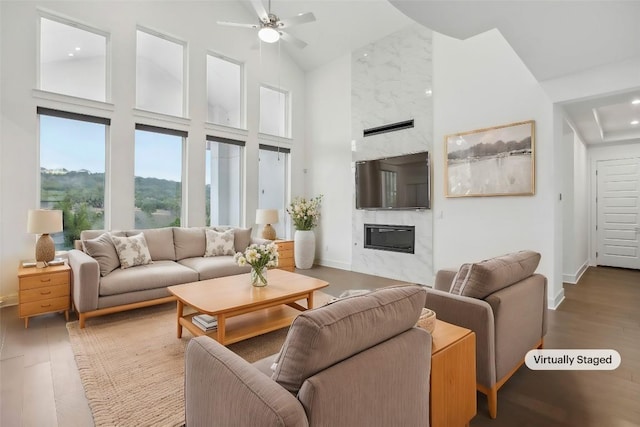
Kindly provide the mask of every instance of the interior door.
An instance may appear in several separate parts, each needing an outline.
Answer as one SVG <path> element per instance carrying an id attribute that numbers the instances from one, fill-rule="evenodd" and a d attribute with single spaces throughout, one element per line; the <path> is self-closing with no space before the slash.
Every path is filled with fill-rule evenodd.
<path id="1" fill-rule="evenodd" d="M 639 202 L 640 190 L 640 158 L 635 158 L 615 160 L 598 161 L 597 176 L 597 264 L 607 266 L 640 269 L 640 244 Z"/>

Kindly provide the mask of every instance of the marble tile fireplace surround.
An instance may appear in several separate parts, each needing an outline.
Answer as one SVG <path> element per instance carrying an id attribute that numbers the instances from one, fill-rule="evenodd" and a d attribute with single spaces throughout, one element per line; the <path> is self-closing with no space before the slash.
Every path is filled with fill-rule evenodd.
<path id="1" fill-rule="evenodd" d="M 353 162 L 433 150 L 432 50 L 432 31 L 418 25 L 413 25 L 352 52 L 351 73 L 352 158 Z M 431 284 L 433 279 L 433 211 L 428 209 L 408 210 L 357 210 L 354 203 L 352 214 L 352 249 L 351 266 L 354 271 L 425 285 Z M 371 229 L 373 241 L 367 242 L 365 226 L 380 227 L 390 225 L 413 230 L 413 248 L 402 252 L 379 246 L 406 246 L 403 242 L 399 243 L 394 240 L 405 235 L 405 231 L 397 232 L 393 238 L 382 238 L 387 232 L 379 228 L 376 233 Z M 407 122 L 412 124 L 386 133 L 365 133 L 365 131 L 385 125 Z M 355 201 L 355 178 L 352 186 Z"/>

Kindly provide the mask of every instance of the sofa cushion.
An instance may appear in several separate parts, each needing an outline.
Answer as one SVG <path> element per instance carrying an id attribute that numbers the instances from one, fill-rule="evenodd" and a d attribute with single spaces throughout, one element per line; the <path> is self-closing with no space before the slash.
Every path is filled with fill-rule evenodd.
<path id="1" fill-rule="evenodd" d="M 181 264 L 195 271 L 199 274 L 199 280 L 205 280 L 220 277 L 228 276 L 250 272 L 251 268 L 249 265 L 243 267 L 239 267 L 232 256 L 218 256 L 216 257 L 197 257 L 189 258 L 178 261 Z"/>
<path id="2" fill-rule="evenodd" d="M 490 259 L 477 263 L 463 265 L 454 279 L 449 293 L 483 299 L 493 293 L 528 277 L 534 273 L 542 256 L 536 252 L 526 250 Z"/>
<path id="3" fill-rule="evenodd" d="M 198 280 L 198 273 L 173 261 L 168 261 L 164 260 L 145 265 L 137 266 L 126 269 L 117 269 L 107 276 L 101 278 L 99 292 L 100 296 L 107 296 L 125 293 L 160 288 L 185 283 L 193 282 Z"/>
<path id="4" fill-rule="evenodd" d="M 90 239 L 94 239 L 107 232 L 111 235 L 121 237 L 125 237 L 126 233 L 124 231 L 114 230 L 116 231 L 100 230 L 83 230 L 80 234 L 80 240 L 82 241 Z"/>
<path id="5" fill-rule="evenodd" d="M 144 235 L 145 234 L 139 234 L 129 237 L 125 237 L 111 236 L 120 261 L 120 265 L 122 269 L 130 268 L 130 267 L 152 263 L 152 261 Z"/>
<path id="6" fill-rule="evenodd" d="M 347 358 L 414 327 L 425 304 L 427 291 L 419 285 L 408 285 L 380 289 L 366 294 L 342 299 L 328 305 L 301 313 L 293 322 L 280 352 L 272 378 L 289 391 L 296 394 L 306 379 L 314 374 Z"/>
<path id="7" fill-rule="evenodd" d="M 101 276 L 105 276 L 120 266 L 120 261 L 114 245 L 109 234 L 104 232 L 97 237 L 93 239 L 82 240 L 84 252 L 93 258 L 98 262 Z"/>
<path id="8" fill-rule="evenodd" d="M 192 228 L 174 227 L 173 229 L 176 260 L 180 260 L 193 257 L 201 257 L 204 255 L 206 247 L 205 232 L 204 228 L 196 227 Z"/>
<path id="9" fill-rule="evenodd" d="M 162 260 L 176 260 L 172 227 L 165 227 L 161 228 L 138 230 L 131 230 L 126 232 L 127 237 L 133 236 L 138 234 L 143 233 L 148 246 L 149 252 L 153 261 Z"/>
<path id="10" fill-rule="evenodd" d="M 235 228 L 234 235 L 234 244 L 236 252 L 244 252 L 251 243 L 251 236 L 252 228 Z"/>
<path id="11" fill-rule="evenodd" d="M 205 232 L 206 249 L 204 255 L 206 257 L 233 255 L 235 254 L 234 239 L 234 230 L 230 229 L 225 231 L 218 231 L 211 229 L 207 229 Z"/>

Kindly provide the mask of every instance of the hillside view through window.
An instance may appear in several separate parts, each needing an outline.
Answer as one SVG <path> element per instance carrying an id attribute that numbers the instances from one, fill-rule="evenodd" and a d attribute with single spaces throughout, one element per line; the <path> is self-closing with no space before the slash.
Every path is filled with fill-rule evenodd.
<path id="1" fill-rule="evenodd" d="M 107 125 L 72 119 L 56 117 L 40 114 L 40 208 L 63 210 L 64 232 L 53 235 L 57 250 L 73 249 L 74 240 L 78 239 L 82 230 L 91 229 L 105 229 L 105 190 L 108 177 L 105 172 L 105 158 L 107 150 Z M 150 228 L 180 224 L 182 196 L 182 150 L 183 138 L 136 130 L 135 153 L 135 228 Z"/>

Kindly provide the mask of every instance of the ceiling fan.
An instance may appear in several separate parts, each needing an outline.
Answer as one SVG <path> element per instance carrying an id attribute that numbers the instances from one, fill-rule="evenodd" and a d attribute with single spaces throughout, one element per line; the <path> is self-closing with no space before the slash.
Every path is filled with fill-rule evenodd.
<path id="1" fill-rule="evenodd" d="M 289 18 L 281 19 L 271 11 L 271 0 L 269 0 L 268 11 L 264 8 L 261 0 L 249 0 L 258 16 L 259 22 L 255 24 L 249 24 L 224 21 L 216 22 L 221 25 L 259 29 L 258 35 L 261 40 L 268 43 L 273 43 L 277 41 L 281 38 L 286 41 L 301 49 L 308 45 L 307 43 L 288 33 L 282 30 L 298 25 L 315 21 L 315 15 L 311 12 L 302 13 Z"/>

